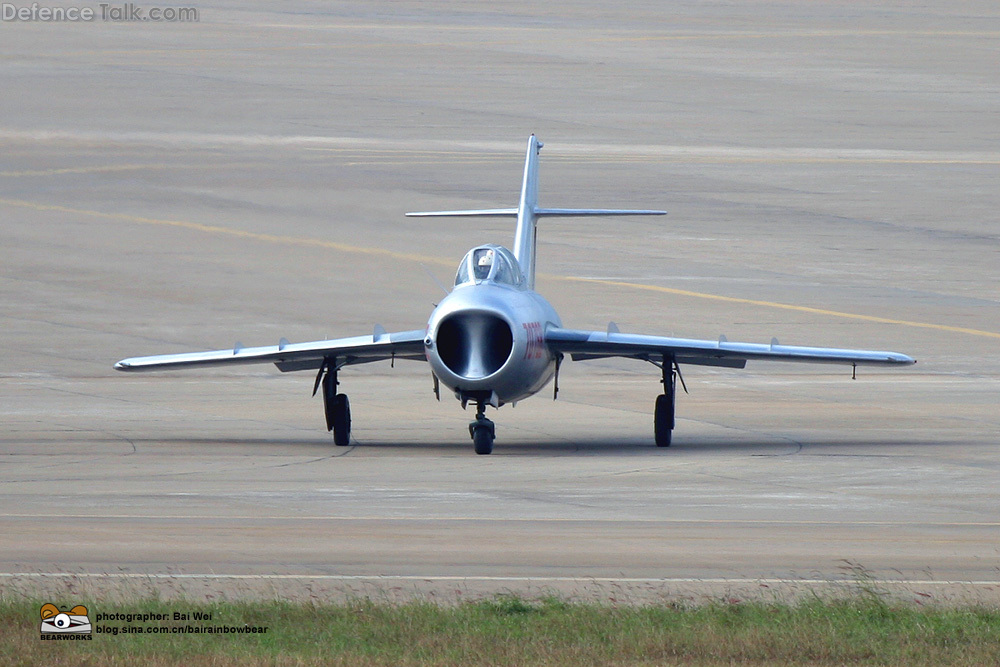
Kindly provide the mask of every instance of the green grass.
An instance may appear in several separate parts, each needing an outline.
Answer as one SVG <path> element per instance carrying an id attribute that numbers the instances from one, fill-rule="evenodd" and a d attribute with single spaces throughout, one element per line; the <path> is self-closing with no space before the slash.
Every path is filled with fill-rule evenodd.
<path id="1" fill-rule="evenodd" d="M 395 605 L 362 599 L 340 604 L 163 601 L 154 599 L 89 605 L 92 623 L 97 613 L 182 612 L 212 612 L 213 621 L 194 625 L 268 626 L 266 635 L 95 634 L 91 641 L 60 642 L 39 640 L 39 609 L 45 601 L 0 599 L 0 665 L 272 665 L 682 665 L 1000 665 L 1000 610 L 975 607 L 922 607 L 887 602 L 876 596 L 864 595 L 847 600 L 813 599 L 792 604 L 763 602 L 633 606 L 568 602 L 554 597 L 536 600 L 509 596 L 449 605 L 418 601 Z M 174 626 L 173 621 L 136 624 L 143 626 Z M 125 622 L 115 621 L 98 625 L 121 626 Z"/>

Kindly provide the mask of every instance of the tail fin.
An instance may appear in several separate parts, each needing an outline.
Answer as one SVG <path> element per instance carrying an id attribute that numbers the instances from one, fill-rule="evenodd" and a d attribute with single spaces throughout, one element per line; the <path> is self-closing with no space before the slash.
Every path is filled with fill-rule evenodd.
<path id="1" fill-rule="evenodd" d="M 516 258 L 526 279 L 528 288 L 533 290 L 535 281 L 535 266 L 536 232 L 538 188 L 538 156 L 543 145 L 533 133 L 528 140 L 521 193 L 518 208 L 513 251 Z"/>
<path id="2" fill-rule="evenodd" d="M 415 217 L 466 216 L 517 217 L 517 222 L 513 251 L 526 278 L 529 289 L 534 289 L 535 275 L 536 224 L 538 217 L 620 216 L 629 215 L 664 215 L 666 211 L 652 210 L 609 209 L 559 209 L 539 208 L 538 203 L 538 158 L 540 150 L 544 144 L 533 134 L 529 137 L 519 204 L 517 208 L 422 212 L 412 212 L 405 215 Z"/>

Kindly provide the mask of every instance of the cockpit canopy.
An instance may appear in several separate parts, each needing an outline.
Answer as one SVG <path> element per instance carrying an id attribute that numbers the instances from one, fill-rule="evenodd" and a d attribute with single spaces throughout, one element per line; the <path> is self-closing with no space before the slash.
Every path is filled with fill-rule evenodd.
<path id="1" fill-rule="evenodd" d="M 459 266 L 455 281 L 456 286 L 473 283 L 477 283 L 485 280 L 517 287 L 523 283 L 523 277 L 517 260 L 509 250 L 501 246 L 493 244 L 487 244 L 473 249 L 465 256 Z"/>

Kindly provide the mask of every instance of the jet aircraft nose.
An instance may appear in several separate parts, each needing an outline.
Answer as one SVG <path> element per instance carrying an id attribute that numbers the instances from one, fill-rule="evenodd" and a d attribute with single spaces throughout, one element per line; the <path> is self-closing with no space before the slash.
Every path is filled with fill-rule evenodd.
<path id="1" fill-rule="evenodd" d="M 514 342 L 512 329 L 505 319 L 493 313 L 478 311 L 459 311 L 441 321 L 438 327 L 436 337 L 437 352 L 444 364 L 458 377 L 473 380 L 485 378 L 495 373 L 506 363 L 512 352 Z"/>

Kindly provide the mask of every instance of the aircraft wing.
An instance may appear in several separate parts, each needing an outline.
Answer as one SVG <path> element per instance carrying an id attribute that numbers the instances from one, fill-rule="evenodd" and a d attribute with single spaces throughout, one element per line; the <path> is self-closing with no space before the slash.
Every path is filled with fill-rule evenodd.
<path id="1" fill-rule="evenodd" d="M 277 346 L 245 348 L 238 344 L 232 349 L 131 358 L 123 360 L 114 365 L 116 370 L 133 372 L 167 370 L 195 367 L 222 366 L 234 364 L 274 363 L 282 372 L 319 369 L 325 359 L 336 359 L 338 365 L 364 363 L 393 358 L 425 360 L 423 340 L 425 335 L 424 330 L 388 333 L 377 326 L 373 335 L 302 343 L 290 343 L 283 339 Z"/>
<path id="2" fill-rule="evenodd" d="M 689 339 L 620 333 L 610 326 L 608 331 L 584 331 L 552 327 L 545 332 L 545 340 L 550 349 L 556 352 L 570 354 L 574 360 L 581 360 L 614 357 L 625 357 L 646 360 L 674 360 L 678 363 L 736 368 L 744 368 L 748 360 L 764 360 L 855 365 L 903 365 L 917 363 L 911 357 L 896 352 L 780 345 L 775 339 L 769 344 L 731 342 L 722 337 L 718 341 Z"/>

